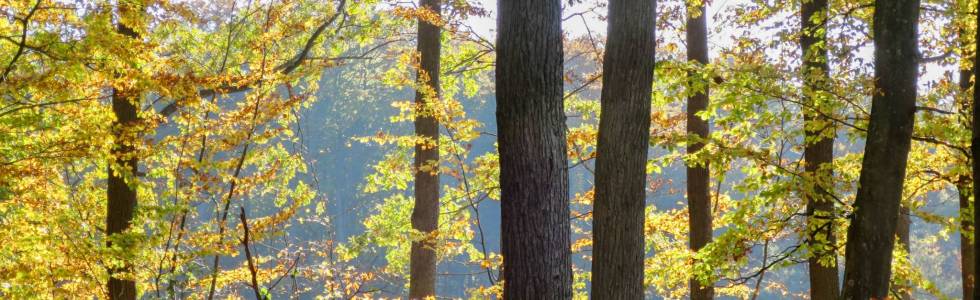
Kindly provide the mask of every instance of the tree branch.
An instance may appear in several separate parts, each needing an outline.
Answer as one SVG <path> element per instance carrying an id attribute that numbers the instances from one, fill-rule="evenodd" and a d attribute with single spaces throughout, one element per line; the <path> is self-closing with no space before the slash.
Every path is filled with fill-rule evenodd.
<path id="1" fill-rule="evenodd" d="M 299 53 L 291 59 L 275 67 L 273 70 L 283 75 L 288 75 L 297 69 L 301 64 L 307 60 L 310 52 L 317 39 L 321 36 L 325 29 L 335 22 L 339 16 L 343 14 L 342 12 L 346 4 L 346 0 L 340 0 L 337 6 L 335 14 L 319 26 L 309 38 Z M 200 97 L 205 98 L 220 94 L 228 94 L 246 91 L 251 89 L 256 82 L 250 82 L 241 84 L 221 86 L 217 88 L 203 89 L 198 92 Z M 160 115 L 167 117 L 175 112 L 178 108 L 178 101 L 169 104 L 160 111 Z"/>
<path id="2" fill-rule="evenodd" d="M 23 53 L 25 48 L 27 48 L 26 44 L 26 40 L 28 35 L 28 29 L 30 20 L 36 12 L 40 6 L 42 0 L 38 0 L 28 13 L 26 15 L 22 21 L 23 26 L 18 47 L 16 52 L 11 60 L 6 67 L 3 73 L 0 77 L 0 83 L 5 82 L 7 79 L 9 74 L 13 69 L 15 64 L 19 59 Z"/>
<path id="3" fill-rule="evenodd" d="M 252 255 L 250 249 L 250 244 L 249 246 L 250 238 L 249 229 L 244 208 L 240 206 L 240 219 L 243 227 L 244 235 L 242 242 L 248 265 L 251 279 L 251 286 L 255 293 L 257 299 L 262 300 L 266 299 L 263 296 L 259 287 L 257 276 L 257 269 Z"/>

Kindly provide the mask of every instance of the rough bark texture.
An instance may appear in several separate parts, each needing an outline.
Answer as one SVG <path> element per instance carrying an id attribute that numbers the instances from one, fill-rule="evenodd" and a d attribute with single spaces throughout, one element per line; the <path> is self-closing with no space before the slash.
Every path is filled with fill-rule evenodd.
<path id="1" fill-rule="evenodd" d="M 426 234 L 426 239 L 411 244 L 409 299 L 422 299 L 435 296 L 437 263 L 436 246 L 436 238 L 432 233 L 437 230 L 439 215 L 439 176 L 437 171 L 439 157 L 438 142 L 438 133 L 439 125 L 427 103 L 439 96 L 440 48 L 440 27 L 419 19 L 418 24 L 418 35 L 417 50 L 420 56 L 420 63 L 417 79 L 424 87 L 417 90 L 415 100 L 418 109 L 415 119 L 415 135 L 434 142 L 436 146 L 429 144 L 416 144 L 414 161 L 415 173 L 414 183 L 415 203 L 411 218 L 412 228 Z M 421 0 L 421 7 L 439 14 L 441 10 L 439 0 Z"/>
<path id="2" fill-rule="evenodd" d="M 113 88 L 112 93 L 112 108 L 115 118 L 112 124 L 112 131 L 114 142 L 108 167 L 107 192 L 106 234 L 109 236 L 122 233 L 130 228 L 137 203 L 137 195 L 135 187 L 127 184 L 125 177 L 135 178 L 138 162 L 133 144 L 138 141 L 132 129 L 138 124 L 138 110 L 137 105 L 140 96 L 138 91 L 118 89 Z M 114 277 L 113 274 L 129 272 L 132 268 L 129 262 L 124 262 L 123 267 L 109 267 L 108 272 L 110 277 L 108 283 L 109 299 L 129 300 L 136 299 L 137 293 L 135 282 L 131 280 L 125 280 Z M 117 33 L 132 38 L 139 38 L 134 29 L 120 23 L 117 26 Z M 127 13 L 131 10 L 142 9 L 121 3 L 118 9 L 120 14 Z M 110 238 L 106 244 L 111 247 L 112 243 Z M 114 170 L 113 165 L 119 169 Z"/>
<path id="3" fill-rule="evenodd" d="M 848 230 L 845 276 L 843 294 L 843 299 L 882 299 L 888 296 L 891 271 L 892 252 L 894 248 L 897 224 L 914 120 L 917 76 L 917 25 L 920 0 L 876 0 L 873 25 L 875 49 L 874 55 L 876 90 L 873 94 L 869 127 L 852 222 Z"/>
<path id="4" fill-rule="evenodd" d="M 971 237 L 967 236 L 964 230 L 973 228 L 973 220 L 966 218 L 965 212 L 969 211 L 971 205 L 970 200 L 971 191 L 967 179 L 961 179 L 961 183 L 957 184 L 957 189 L 959 196 L 959 209 L 961 216 L 961 234 L 960 238 L 961 242 L 960 246 L 961 250 L 961 272 L 963 299 L 974 299 L 975 269 L 975 247 L 971 241 Z M 960 71 L 959 87 L 964 93 L 968 93 L 972 85 L 971 80 L 974 70 L 972 69 L 964 69 Z M 964 115 L 968 115 L 970 104 L 965 99 L 964 102 L 960 107 Z M 970 124 L 963 124 L 969 127 Z M 965 49 L 969 45 L 964 45 Z"/>
<path id="5" fill-rule="evenodd" d="M 832 188 L 833 173 L 829 166 L 833 161 L 833 151 L 835 131 L 832 121 L 825 118 L 817 111 L 804 109 L 804 121 L 809 129 L 805 133 L 809 142 L 804 147 L 805 172 L 813 179 L 812 191 L 804 194 L 807 204 L 808 228 L 808 241 L 812 256 L 808 260 L 811 299 L 817 300 L 836 299 L 839 295 L 839 277 L 836 253 L 833 249 L 836 242 L 834 231 L 835 203 L 828 193 Z M 820 98 L 815 97 L 815 92 L 824 88 L 829 74 L 827 59 L 825 24 L 827 17 L 827 0 L 805 0 L 801 7 L 801 45 L 803 56 L 802 76 L 804 83 L 805 104 L 815 109 L 821 109 L 822 105 Z M 827 265 L 821 264 L 820 260 L 826 261 L 830 257 L 831 263 Z M 814 128 L 815 124 L 827 124 L 822 128 Z"/>
<path id="6" fill-rule="evenodd" d="M 501 231 L 503 263 L 504 299 L 570 299 L 572 279 L 570 252 L 570 235 L 565 116 L 563 110 L 561 0 L 500 0 L 498 4 L 498 22 L 496 80 L 498 143 L 500 166 L 501 212 Z"/>
<path id="7" fill-rule="evenodd" d="M 697 251 L 710 242 L 712 238 L 712 217 L 709 187 L 709 165 L 705 163 L 701 165 L 689 165 L 686 170 L 688 203 L 689 207 L 690 245 L 691 249 Z M 700 3 L 699 12 L 688 12 L 686 39 L 688 60 L 693 60 L 702 64 L 708 63 L 707 33 L 706 18 L 706 3 Z M 709 135 L 708 121 L 695 114 L 707 108 L 709 91 L 706 83 L 704 90 L 689 97 L 687 107 L 687 133 L 705 138 Z M 691 300 L 712 299 L 714 292 L 713 286 L 702 286 L 698 280 L 690 280 Z M 703 148 L 704 144 L 699 142 L 688 146 L 687 153 L 694 153 Z M 697 13 L 696 17 L 691 15 Z"/>
<path id="8" fill-rule="evenodd" d="M 644 233 L 644 223 L 646 164 L 649 142 L 651 95 L 655 54 L 655 0 L 613 0 L 609 3 L 607 39 L 603 62 L 603 78 L 595 176 L 594 237 L 592 272 L 592 298 L 597 299 L 643 299 Z"/>

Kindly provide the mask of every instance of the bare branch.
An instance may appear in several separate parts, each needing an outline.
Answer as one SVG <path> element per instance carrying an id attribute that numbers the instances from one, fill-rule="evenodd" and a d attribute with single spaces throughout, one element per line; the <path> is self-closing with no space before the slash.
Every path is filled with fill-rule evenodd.
<path id="1" fill-rule="evenodd" d="M 251 279 L 251 286 L 255 293 L 257 299 L 262 300 L 266 299 L 263 296 L 259 287 L 257 276 L 257 270 L 250 248 L 250 234 L 246 214 L 244 208 L 240 206 L 240 220 L 243 227 L 244 235 L 242 242 L 248 265 Z"/>

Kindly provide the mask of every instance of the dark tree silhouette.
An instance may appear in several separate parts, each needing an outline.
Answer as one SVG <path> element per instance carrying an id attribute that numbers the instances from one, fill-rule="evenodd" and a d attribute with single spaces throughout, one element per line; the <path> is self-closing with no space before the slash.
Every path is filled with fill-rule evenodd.
<path id="1" fill-rule="evenodd" d="M 889 296 L 889 283 L 891 272 L 892 253 L 894 248 L 904 181 L 914 121 L 918 64 L 917 39 L 917 24 L 919 16 L 919 0 L 876 0 L 873 21 L 875 91 L 872 96 L 871 115 L 857 194 L 846 246 L 846 263 L 843 293 L 843 299 L 883 299 Z"/>
<path id="2" fill-rule="evenodd" d="M 138 123 L 138 105 L 140 97 L 139 91 L 125 88 L 113 88 L 111 100 L 115 120 L 112 125 L 112 131 L 114 142 L 108 166 L 107 195 L 106 234 L 111 237 L 106 241 L 108 246 L 113 246 L 111 235 L 121 234 L 131 227 L 132 222 L 137 203 L 137 193 L 133 181 L 137 172 L 138 159 L 134 145 L 137 141 L 136 130 Z M 132 268 L 126 261 L 122 267 L 109 266 L 108 294 L 110 299 L 129 300 L 136 299 L 137 293 L 135 282 L 131 280 L 116 278 L 114 274 L 130 272 Z M 143 8 L 131 1 L 121 1 L 118 5 L 118 14 L 122 15 L 142 12 Z M 117 25 L 116 32 L 132 39 L 140 38 L 135 30 L 120 21 Z"/>
<path id="3" fill-rule="evenodd" d="M 804 102 L 814 110 L 804 110 L 805 134 L 809 142 L 804 147 L 805 170 L 812 180 L 807 186 L 812 190 L 804 194 L 807 202 L 808 230 L 808 245 L 812 255 L 808 260 L 811 300 L 836 299 L 839 295 L 839 276 L 835 251 L 819 251 L 815 249 L 833 249 L 836 240 L 833 221 L 835 214 L 834 202 L 829 193 L 833 185 L 832 178 L 833 147 L 836 130 L 832 123 L 818 111 L 824 103 L 818 92 L 825 88 L 829 74 L 827 58 L 826 38 L 827 0 L 811 0 L 802 2 L 801 11 L 801 35 L 800 42 L 803 58 L 802 76 L 804 84 Z M 825 266 L 820 260 L 832 259 L 831 264 Z M 817 124 L 826 124 L 822 128 Z"/>
<path id="4" fill-rule="evenodd" d="M 980 163 L 977 158 L 980 158 L 980 135 L 977 134 L 977 128 L 980 128 L 980 105 L 977 104 L 980 97 L 980 93 L 977 92 L 974 86 L 972 112 L 972 137 L 971 144 L 972 166 L 974 203 L 973 204 L 974 210 L 976 210 L 976 199 L 980 193 L 980 184 L 976 183 L 978 177 L 977 174 L 980 170 Z M 974 80 L 980 79 L 980 48 L 977 43 L 980 42 L 980 29 L 975 31 L 975 37 L 974 41 L 975 45 L 974 66 L 973 70 Z M 973 278 L 973 300 L 980 300 L 980 291 L 978 291 L 979 285 L 975 284 L 977 278 Z M 980 252 L 980 243 L 976 242 L 976 230 L 974 230 L 974 255 Z M 974 212 L 973 219 L 974 229 L 976 229 L 976 224 L 980 224 L 980 213 Z M 980 270 L 980 260 L 974 256 L 974 271 Z M 976 20 L 976 28 L 980 28 L 980 17 Z M 980 5 L 979 4 L 975 15 L 980 16 Z"/>
<path id="5" fill-rule="evenodd" d="M 571 299 L 572 274 L 570 250 L 570 225 L 566 144 L 566 128 L 563 108 L 561 0 L 502 0 L 498 2 L 496 84 L 498 141 L 500 168 L 501 218 L 504 294 L 504 299 Z"/>
<path id="6" fill-rule="evenodd" d="M 709 163 L 687 165 L 686 171 L 690 229 L 690 248 L 696 251 L 708 244 L 712 239 L 712 216 L 709 186 L 710 177 L 709 170 Z M 696 11 L 688 11 L 687 28 L 686 34 L 688 59 L 703 65 L 708 63 L 708 54 L 706 16 L 706 4 L 702 0 Z M 687 134 L 701 138 L 707 138 L 709 134 L 709 126 L 707 120 L 695 115 L 707 108 L 709 97 L 708 84 L 703 84 L 704 89 L 695 93 L 688 98 L 687 109 Z M 695 300 L 712 299 L 714 292 L 713 285 L 704 286 L 696 279 L 692 279 L 690 283 L 691 299 Z M 688 146 L 687 153 L 696 153 L 704 147 L 704 143 L 699 141 Z M 689 10 L 694 7 L 688 6 Z"/>
<path id="7" fill-rule="evenodd" d="M 646 165 L 649 146 L 651 95 L 655 57 L 655 0 L 611 0 L 609 4 L 607 39 L 603 61 L 603 81 L 601 99 L 601 116 L 599 124 L 595 178 L 593 270 L 592 275 L 592 297 L 596 299 L 643 299 L 644 238 Z"/>

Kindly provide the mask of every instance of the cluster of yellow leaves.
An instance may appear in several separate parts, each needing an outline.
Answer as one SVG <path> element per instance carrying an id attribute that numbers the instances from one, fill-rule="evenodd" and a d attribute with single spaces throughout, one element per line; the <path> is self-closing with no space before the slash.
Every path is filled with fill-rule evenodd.
<path id="1" fill-rule="evenodd" d="M 332 2 L 292 0 L 271 2 L 130 0 L 124 10 L 112 1 L 73 2 L 36 0 L 0 2 L 0 31 L 17 34 L 0 43 L 0 73 L 0 218 L 0 294 L 13 298 L 44 294 L 52 298 L 77 297 L 104 297 L 108 266 L 131 266 L 132 271 L 118 275 L 121 279 L 135 280 L 143 294 L 201 297 L 209 290 L 212 272 L 216 272 L 217 294 L 231 297 L 252 272 L 240 258 L 242 227 L 234 218 L 221 217 L 242 208 L 249 211 L 251 242 L 292 248 L 287 231 L 298 214 L 314 201 L 316 191 L 299 181 L 308 166 L 302 155 L 291 150 L 300 141 L 293 131 L 299 109 L 310 106 L 323 68 L 339 64 L 334 58 L 374 36 L 376 28 L 344 29 L 329 19 L 363 20 L 372 14 L 377 1 Z M 124 234 L 105 236 L 106 168 L 122 171 L 116 166 L 107 166 L 113 144 L 136 145 L 139 173 L 122 172 L 139 196 L 135 226 Z M 109 131 L 114 117 L 108 101 L 113 89 L 136 91 L 141 122 L 120 128 L 126 138 L 114 141 Z M 258 251 L 255 256 L 259 284 L 265 286 L 289 272 L 290 250 L 270 255 Z M 218 256 L 228 256 L 237 266 L 228 270 L 201 269 Z M 140 38 L 134 39 L 116 32 L 118 23 L 135 29 Z M 371 274 L 353 270 L 344 277 L 367 281 Z M 323 23 L 322 33 L 313 33 Z M 314 259 L 329 261 L 325 255 Z"/>

